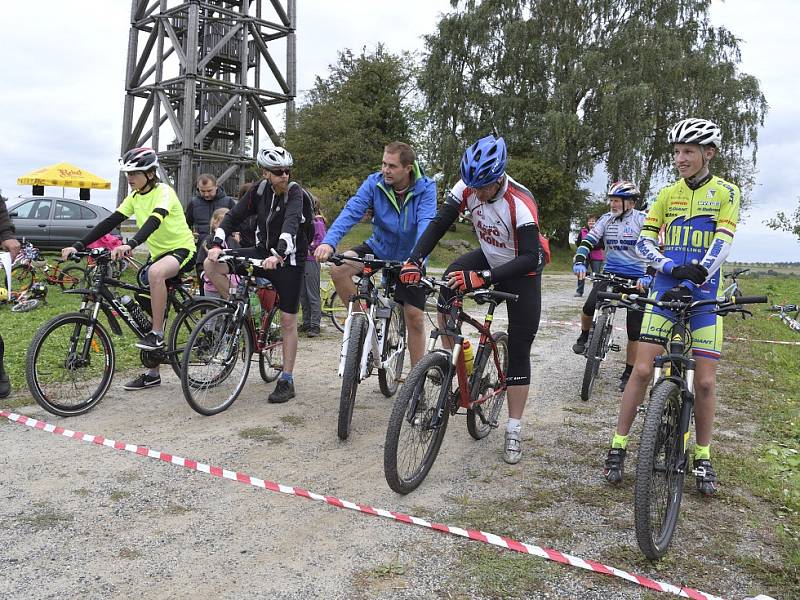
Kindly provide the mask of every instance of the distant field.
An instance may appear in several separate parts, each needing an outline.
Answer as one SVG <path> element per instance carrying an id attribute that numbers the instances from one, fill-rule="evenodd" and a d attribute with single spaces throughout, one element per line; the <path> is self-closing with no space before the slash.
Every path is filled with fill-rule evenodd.
<path id="1" fill-rule="evenodd" d="M 725 264 L 724 270 L 728 272 L 733 269 L 748 268 L 752 271 L 746 275 L 764 276 L 767 275 L 785 276 L 790 275 L 800 276 L 800 263 L 751 263 L 729 262 Z"/>

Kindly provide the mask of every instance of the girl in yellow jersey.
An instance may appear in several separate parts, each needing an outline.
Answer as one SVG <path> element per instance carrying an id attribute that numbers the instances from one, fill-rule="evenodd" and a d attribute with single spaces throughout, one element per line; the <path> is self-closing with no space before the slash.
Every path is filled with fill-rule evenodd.
<path id="1" fill-rule="evenodd" d="M 108 233 L 127 219 L 134 216 L 139 230 L 128 242 L 119 246 L 111 252 L 114 259 L 129 255 L 136 246 L 146 241 L 150 252 L 150 258 L 145 277 L 149 283 L 153 316 L 152 329 L 136 346 L 148 352 L 163 349 L 164 317 L 167 298 L 166 281 L 181 273 L 190 271 L 193 265 L 195 246 L 193 235 L 186 222 L 183 209 L 174 190 L 160 181 L 157 175 L 158 159 L 155 151 L 149 148 L 135 148 L 125 153 L 119 160 L 121 171 L 125 173 L 132 191 L 112 214 L 93 229 L 81 240 L 62 250 L 62 258 L 66 260 L 70 255 Z M 124 388 L 130 390 L 143 389 L 161 384 L 158 366 L 125 384 Z"/>

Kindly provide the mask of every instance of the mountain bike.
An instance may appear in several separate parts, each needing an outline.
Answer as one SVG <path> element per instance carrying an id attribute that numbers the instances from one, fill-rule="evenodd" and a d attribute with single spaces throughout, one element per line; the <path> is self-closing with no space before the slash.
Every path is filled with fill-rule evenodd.
<path id="1" fill-rule="evenodd" d="M 779 314 L 768 315 L 771 317 L 777 317 L 787 325 L 791 330 L 800 333 L 800 322 L 797 320 L 800 315 L 800 310 L 796 304 L 788 304 L 786 305 L 774 305 L 769 308 L 769 312 L 774 312 Z M 793 311 L 795 315 L 793 319 L 790 315 Z"/>
<path id="2" fill-rule="evenodd" d="M 27 290 L 36 281 L 58 286 L 62 289 L 73 289 L 83 282 L 85 275 L 85 270 L 77 265 L 61 268 L 63 261 L 59 260 L 52 267 L 41 254 L 40 250 L 28 242 L 24 242 L 15 260 L 12 264 L 11 271 L 12 290 L 20 292 Z"/>
<path id="3" fill-rule="evenodd" d="M 605 360 L 609 351 L 619 352 L 621 347 L 613 342 L 614 334 L 613 323 L 619 304 L 613 301 L 603 300 L 598 297 L 584 355 L 586 360 L 580 395 L 581 401 L 588 401 L 591 395 L 601 363 Z M 598 273 L 589 277 L 594 281 L 593 285 L 602 285 L 614 293 L 619 293 L 627 289 L 636 288 L 636 279 L 616 275 L 608 273 Z"/>
<path id="4" fill-rule="evenodd" d="M 739 297 L 743 296 L 736 278 L 750 271 L 749 267 L 742 269 L 736 269 L 724 275 L 724 279 L 731 279 L 731 284 L 723 290 L 722 295 L 727 299 L 728 299 L 734 296 Z"/>
<path id="5" fill-rule="evenodd" d="M 349 436 L 353 412 L 358 386 L 377 368 L 380 390 L 385 397 L 391 397 L 396 393 L 402 373 L 405 353 L 405 325 L 403 307 L 392 300 L 402 262 L 378 260 L 369 254 L 363 257 L 335 255 L 328 260 L 339 266 L 346 261 L 362 263 L 363 269 L 358 277 L 356 294 L 349 299 L 343 334 L 338 373 L 342 380 L 337 429 L 338 437 L 343 440 Z M 376 286 L 372 277 L 381 273 L 381 283 Z"/>
<path id="6" fill-rule="evenodd" d="M 27 354 L 26 378 L 28 386 L 36 402 L 47 411 L 60 416 L 75 416 L 87 412 L 100 402 L 112 382 L 116 363 L 116 353 L 111 337 L 99 318 L 101 311 L 114 335 L 122 336 L 118 316 L 140 340 L 150 331 L 151 321 L 137 298 L 145 298 L 150 289 L 120 281 L 110 276 L 113 269 L 110 251 L 101 248 L 73 254 L 73 260 L 92 257 L 96 262 L 90 287 L 67 290 L 63 293 L 82 295 L 81 307 L 75 312 L 58 315 L 41 326 L 34 335 Z M 166 318 L 173 310 L 176 316 L 170 326 L 163 350 L 139 352 L 142 364 L 149 369 L 161 364 L 170 364 L 176 373 L 180 373 L 180 358 L 186 340 L 194 325 L 205 312 L 219 306 L 219 300 L 190 296 L 177 277 L 167 281 Z M 135 294 L 133 299 L 128 296 L 120 297 L 116 290 L 128 290 Z"/>
<path id="7" fill-rule="evenodd" d="M 321 308 L 322 314 L 328 316 L 338 331 L 343 332 L 347 315 L 347 307 L 340 301 L 332 281 L 330 279 L 320 286 Z"/>
<path id="8" fill-rule="evenodd" d="M 694 301 L 689 296 L 680 301 L 659 301 L 641 296 L 599 292 L 598 298 L 617 301 L 631 309 L 643 309 L 648 304 L 673 311 L 675 321 L 667 336 L 666 353 L 655 358 L 654 382 L 645 415 L 638 455 L 634 493 L 634 511 L 637 542 L 644 555 L 652 561 L 664 556 L 670 545 L 677 526 L 685 476 L 689 466 L 688 444 L 694 404 L 694 374 L 696 362 L 691 356 L 692 340 L 689 324 L 691 317 L 699 311 L 714 305 L 713 312 L 723 316 L 734 312 L 751 315 L 742 305 L 768 302 L 766 296 L 718 298 Z M 696 476 L 702 473 L 692 471 Z"/>
<path id="9" fill-rule="evenodd" d="M 416 364 L 407 377 L 394 404 L 387 428 L 384 455 L 384 473 L 388 484 L 396 493 L 407 494 L 417 488 L 427 476 L 439 452 L 450 417 L 462 409 L 466 410 L 468 432 L 475 440 L 485 438 L 497 424 L 506 393 L 506 373 L 508 366 L 508 336 L 506 332 L 490 332 L 495 308 L 504 300 L 516 302 L 518 295 L 490 289 L 482 289 L 466 293 L 456 292 L 447 303 L 444 329 L 435 328 L 431 333 L 427 354 Z M 465 338 L 461 332 L 464 322 L 479 332 L 480 338 L 470 374 L 463 350 Z M 465 297 L 489 306 L 482 323 L 464 312 Z M 432 291 L 437 287 L 447 287 L 447 281 L 423 277 L 420 282 Z M 434 347 L 439 336 L 448 336 L 453 342 L 452 350 Z M 454 379 L 457 388 L 451 390 Z"/>
<path id="10" fill-rule="evenodd" d="M 258 286 L 252 269 L 261 266 L 263 260 L 224 253 L 219 260 L 231 264 L 233 272 L 244 272 L 224 305 L 208 313 L 198 321 L 187 341 L 180 371 L 181 384 L 186 401 L 198 413 L 209 416 L 222 412 L 231 406 L 240 394 L 247 379 L 253 354 L 258 353 L 259 371 L 264 382 L 273 382 L 283 371 L 283 345 L 277 299 L 258 317 L 252 309 L 251 294 Z"/>

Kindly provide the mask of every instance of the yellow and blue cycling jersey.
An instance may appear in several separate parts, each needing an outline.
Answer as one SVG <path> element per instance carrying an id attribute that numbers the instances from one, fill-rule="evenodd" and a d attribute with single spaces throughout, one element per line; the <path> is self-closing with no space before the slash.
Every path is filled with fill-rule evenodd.
<path id="1" fill-rule="evenodd" d="M 658 297 L 682 282 L 670 275 L 673 266 L 690 264 L 696 261 L 707 269 L 708 275 L 705 282 L 692 292 L 696 299 L 715 298 L 719 290 L 721 281 L 720 268 L 729 254 L 739 217 L 740 192 L 738 187 L 718 177 L 709 175 L 702 184 L 693 189 L 682 179 L 662 189 L 646 217 L 637 245 L 637 252 L 659 270 L 652 288 L 652 295 Z M 692 317 L 693 352 L 696 356 L 718 359 L 721 353 L 722 335 L 722 318 L 710 312 L 714 307 L 709 307 L 706 311 Z M 645 315 L 640 340 L 663 343 L 671 326 L 670 311 L 649 307 Z M 663 226 L 664 232 L 663 252 L 658 246 L 658 237 Z"/>

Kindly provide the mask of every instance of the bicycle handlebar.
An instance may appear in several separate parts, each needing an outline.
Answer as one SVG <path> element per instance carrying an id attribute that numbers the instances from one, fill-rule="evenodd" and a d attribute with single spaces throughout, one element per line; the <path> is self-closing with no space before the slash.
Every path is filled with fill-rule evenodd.
<path id="1" fill-rule="evenodd" d="M 724 278 L 734 278 L 739 276 L 750 271 L 750 268 L 745 268 L 743 269 L 737 269 L 725 275 L 724 274 Z"/>
<path id="2" fill-rule="evenodd" d="M 597 297 L 600 300 L 612 300 L 621 301 L 627 304 L 648 304 L 665 308 L 679 310 L 684 310 L 690 307 L 695 307 L 718 304 L 722 309 L 726 306 L 762 303 L 768 303 L 768 296 L 747 296 L 733 297 L 727 300 L 723 297 L 687 302 L 678 300 L 672 301 L 666 301 L 657 300 L 635 294 L 622 294 L 607 292 L 598 292 Z"/>
<path id="3" fill-rule="evenodd" d="M 469 292 L 460 292 L 456 290 L 451 290 L 465 297 L 471 297 L 477 301 L 484 300 L 491 298 L 500 300 L 515 301 L 519 300 L 519 295 L 492 289 L 480 289 Z M 420 285 L 427 288 L 432 292 L 436 287 L 449 288 L 448 281 L 443 279 L 436 279 L 432 277 L 424 277 L 420 279 Z"/>
<path id="4" fill-rule="evenodd" d="M 352 261 L 359 262 L 373 269 L 383 269 L 398 270 L 402 267 L 403 263 L 399 261 L 383 260 L 377 259 L 372 255 L 368 254 L 362 257 L 360 256 L 350 256 L 339 254 L 335 254 L 328 259 L 328 262 L 331 262 L 338 266 L 347 261 Z"/>

